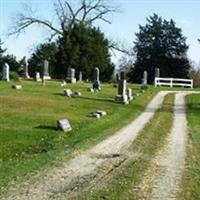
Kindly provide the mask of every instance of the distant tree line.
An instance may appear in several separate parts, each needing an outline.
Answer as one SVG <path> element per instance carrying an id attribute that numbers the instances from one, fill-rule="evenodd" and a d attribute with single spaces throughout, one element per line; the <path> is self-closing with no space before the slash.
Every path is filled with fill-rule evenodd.
<path id="1" fill-rule="evenodd" d="M 107 39 L 102 31 L 97 27 L 93 25 L 96 20 L 101 20 L 108 23 L 111 23 L 106 17 L 109 13 L 116 12 L 115 8 L 107 4 L 105 0 L 80 0 L 80 5 L 76 8 L 71 5 L 68 0 L 57 0 L 55 7 L 55 11 L 59 21 L 59 28 L 53 26 L 52 23 L 46 20 L 36 18 L 32 13 L 19 15 L 15 24 L 14 29 L 11 34 L 19 33 L 28 27 L 33 24 L 40 24 L 48 28 L 52 33 L 51 37 L 58 37 L 55 39 L 38 45 L 35 49 L 28 61 L 30 74 L 34 76 L 36 71 L 41 71 L 44 59 L 49 60 L 50 70 L 50 75 L 55 78 L 62 78 L 66 77 L 66 72 L 68 67 L 75 68 L 77 75 L 81 70 L 84 79 L 91 79 L 92 77 L 94 68 L 97 67 L 100 69 L 102 81 L 109 81 L 112 77 L 115 65 L 111 62 L 110 48 L 119 50 L 130 56 L 124 56 L 120 61 L 120 70 L 126 71 L 129 81 L 140 83 L 145 69 L 148 73 L 148 83 L 153 83 L 155 74 L 155 68 L 160 68 L 161 77 L 169 77 L 188 78 L 191 67 L 190 61 L 187 56 L 187 52 L 189 47 L 186 43 L 186 37 L 184 37 L 181 29 L 177 27 L 175 22 L 172 19 L 168 21 L 155 14 L 147 18 L 147 22 L 144 26 L 140 25 L 132 51 L 128 52 L 120 48 L 114 43 Z M 20 65 L 24 63 L 24 59 L 17 63 L 13 56 L 8 55 L 7 60 L 16 71 L 20 71 Z"/>

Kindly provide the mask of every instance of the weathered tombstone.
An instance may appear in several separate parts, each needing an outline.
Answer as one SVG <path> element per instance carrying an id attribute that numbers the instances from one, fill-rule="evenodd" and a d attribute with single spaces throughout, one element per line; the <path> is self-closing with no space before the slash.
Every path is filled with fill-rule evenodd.
<path id="1" fill-rule="evenodd" d="M 72 130 L 71 126 L 68 120 L 66 119 L 60 119 L 62 120 L 58 120 L 57 123 L 57 128 L 65 132 L 68 132 Z"/>
<path id="2" fill-rule="evenodd" d="M 128 100 L 131 101 L 133 98 L 132 89 L 130 88 L 128 88 L 127 91 Z"/>
<path id="3" fill-rule="evenodd" d="M 49 75 L 49 62 L 46 60 L 44 60 L 43 67 L 43 74 L 42 78 L 45 82 L 45 80 L 50 80 L 51 78 Z"/>
<path id="4" fill-rule="evenodd" d="M 118 72 L 116 75 L 116 83 L 118 83 L 120 79 Z"/>
<path id="5" fill-rule="evenodd" d="M 41 82 L 42 81 L 40 75 L 40 73 L 38 72 L 36 72 L 36 77 L 35 78 L 36 82 Z"/>
<path id="6" fill-rule="evenodd" d="M 119 103 L 127 104 L 129 103 L 127 94 L 126 93 L 126 85 L 125 74 L 126 73 L 122 72 L 120 74 L 120 80 L 118 82 L 118 93 L 116 97 L 115 96 L 115 101 Z"/>
<path id="7" fill-rule="evenodd" d="M 93 84 L 92 88 L 95 90 L 99 90 L 97 91 L 101 90 L 99 77 L 100 75 L 99 67 L 98 69 L 97 66 L 94 71 L 94 75 Z"/>
<path id="8" fill-rule="evenodd" d="M 3 71 L 2 76 L 3 74 L 2 80 L 9 82 L 10 81 L 9 72 L 9 65 L 6 63 L 5 62 L 3 66 L 3 70 L 2 73 Z"/>
<path id="9" fill-rule="evenodd" d="M 147 85 L 147 81 L 148 75 L 147 71 L 144 71 L 143 75 L 142 84 L 142 85 L 146 86 Z"/>
<path id="10" fill-rule="evenodd" d="M 75 73 L 75 69 L 71 68 L 68 68 L 67 71 L 67 82 L 72 83 L 76 83 Z"/>
<path id="11" fill-rule="evenodd" d="M 12 85 L 12 88 L 18 90 L 22 89 L 22 85 Z"/>
<path id="12" fill-rule="evenodd" d="M 146 88 L 147 89 L 148 86 L 147 85 L 148 74 L 147 71 L 144 71 L 142 81 L 141 89 L 143 92 Z"/>
<path id="13" fill-rule="evenodd" d="M 80 70 L 79 75 L 79 82 L 82 82 L 82 72 Z"/>
<path id="14" fill-rule="evenodd" d="M 65 96 L 70 97 L 72 97 L 73 93 L 71 90 L 72 89 L 64 89 L 64 92 Z"/>
<path id="15" fill-rule="evenodd" d="M 25 61 L 25 65 L 23 66 L 24 68 L 24 78 L 26 79 L 30 79 L 29 73 L 28 70 L 28 63 L 26 59 Z"/>
<path id="16" fill-rule="evenodd" d="M 159 68 L 155 68 L 155 77 L 159 78 L 160 76 L 160 69 Z"/>
<path id="17" fill-rule="evenodd" d="M 102 116 L 106 116 L 107 115 L 106 111 L 101 110 L 97 110 L 96 113 L 100 114 Z"/>

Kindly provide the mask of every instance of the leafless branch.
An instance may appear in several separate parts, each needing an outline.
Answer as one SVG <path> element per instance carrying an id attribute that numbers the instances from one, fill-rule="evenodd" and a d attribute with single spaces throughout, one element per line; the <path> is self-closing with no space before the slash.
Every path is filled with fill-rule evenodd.
<path id="1" fill-rule="evenodd" d="M 80 0 L 80 4 L 78 8 L 73 7 L 69 0 L 55 0 L 56 2 L 55 4 L 54 2 L 55 13 L 59 21 L 62 30 L 59 29 L 61 28 L 54 27 L 53 23 L 51 21 L 37 17 L 35 17 L 34 12 L 32 13 L 22 13 L 17 16 L 17 19 L 14 24 L 13 29 L 9 34 L 10 35 L 18 34 L 25 30 L 30 26 L 34 24 L 38 24 L 42 25 L 46 27 L 54 32 L 54 36 L 55 34 L 59 35 L 62 35 L 65 30 L 73 28 L 74 24 L 81 22 L 82 23 L 89 24 L 91 25 L 94 21 L 99 20 L 103 21 L 107 23 L 111 23 L 109 19 L 106 19 L 110 12 L 111 13 L 116 12 L 116 9 L 108 4 L 107 5 L 108 0 Z M 28 10 L 32 10 L 30 9 L 25 9 Z"/>
<path id="2" fill-rule="evenodd" d="M 9 33 L 9 35 L 13 35 L 19 33 L 20 33 L 28 27 L 33 24 L 37 24 L 44 25 L 46 27 L 47 27 L 58 34 L 60 34 L 61 36 L 62 32 L 61 31 L 54 27 L 53 26 L 50 21 L 35 18 L 33 17 L 26 17 L 25 15 L 21 14 L 19 14 L 18 17 L 16 24 L 14 27 L 14 30 Z"/>

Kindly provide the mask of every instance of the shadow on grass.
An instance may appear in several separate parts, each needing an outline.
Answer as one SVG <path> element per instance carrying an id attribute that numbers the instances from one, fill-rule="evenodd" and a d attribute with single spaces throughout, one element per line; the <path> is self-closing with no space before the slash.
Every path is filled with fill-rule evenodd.
<path id="1" fill-rule="evenodd" d="M 63 96 L 64 98 L 65 94 L 63 93 L 54 93 L 53 95 L 59 96 Z"/>
<path id="2" fill-rule="evenodd" d="M 58 131 L 58 128 L 54 126 L 52 126 L 40 125 L 33 128 L 38 129 L 49 130 Z"/>
<path id="3" fill-rule="evenodd" d="M 107 102 L 114 103 L 116 104 L 117 103 L 113 100 L 115 99 L 107 98 L 98 98 L 84 97 L 82 96 L 77 98 L 83 99 L 95 101 Z"/>

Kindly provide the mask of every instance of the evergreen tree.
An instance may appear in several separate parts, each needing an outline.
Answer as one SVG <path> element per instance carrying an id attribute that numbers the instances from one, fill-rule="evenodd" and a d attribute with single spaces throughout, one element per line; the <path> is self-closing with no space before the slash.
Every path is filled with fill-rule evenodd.
<path id="1" fill-rule="evenodd" d="M 146 70 L 148 71 L 148 80 L 151 84 L 154 80 L 155 72 L 155 68 L 160 68 L 162 78 L 163 77 L 171 77 L 184 78 L 188 77 L 188 72 L 190 68 L 190 64 L 188 59 L 186 55 L 188 49 L 188 45 L 186 43 L 186 38 L 184 37 L 180 28 L 178 28 L 173 20 L 168 21 L 164 20 L 160 17 L 155 14 L 147 19 L 147 24 L 144 26 L 139 25 L 139 33 L 136 34 L 136 38 L 135 45 L 134 49 L 136 53 L 136 60 L 135 65 L 131 73 L 131 79 L 139 83 L 141 82 L 143 71 Z"/>
<path id="2" fill-rule="evenodd" d="M 66 69 L 69 67 L 75 68 L 77 73 L 81 70 L 83 74 L 83 78 L 87 78 L 91 79 L 93 75 L 94 68 L 97 67 L 100 69 L 101 75 L 101 80 L 105 81 L 110 79 L 112 75 L 114 68 L 113 64 L 111 62 L 111 57 L 109 51 L 109 43 L 102 32 L 101 32 L 99 28 L 93 27 L 81 23 L 75 25 L 72 30 L 68 29 L 63 37 L 59 38 L 58 45 L 59 50 L 56 55 L 57 65 L 56 63 L 55 74 L 66 76 Z"/>
<path id="3" fill-rule="evenodd" d="M 0 38 L 0 67 L 1 69 L 1 67 L 5 61 L 4 60 L 4 55 L 3 55 L 5 52 L 7 50 L 2 48 L 3 42 L 2 43 Z M 1 71 L 2 70 L 0 70 L 0 71 Z"/>
<path id="4" fill-rule="evenodd" d="M 29 74 L 33 77 L 35 76 L 35 72 L 42 72 L 43 70 L 43 64 L 44 60 L 48 60 L 49 62 L 49 72 L 52 77 L 55 77 L 53 73 L 54 72 L 54 68 L 56 63 L 55 62 L 55 56 L 57 49 L 56 43 L 54 42 L 50 43 L 44 43 L 37 46 L 34 52 L 35 53 L 32 53 L 31 57 L 28 62 L 29 64 Z"/>

